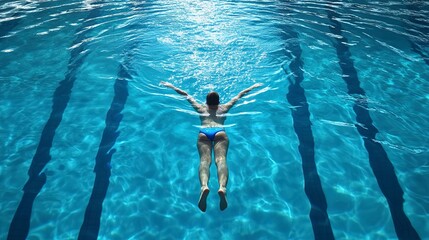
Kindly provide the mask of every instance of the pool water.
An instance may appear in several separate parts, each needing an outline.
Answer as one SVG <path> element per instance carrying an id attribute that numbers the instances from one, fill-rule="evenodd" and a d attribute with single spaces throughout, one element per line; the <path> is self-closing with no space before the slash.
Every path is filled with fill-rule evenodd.
<path id="1" fill-rule="evenodd" d="M 429 239 L 429 186 L 429 118 L 427 112 L 429 104 L 429 4 L 425 2 L 383 1 L 206 1 L 169 0 L 137 1 L 11 1 L 0 4 L 0 136 L 3 142 L 0 148 L 0 239 L 321 239 Z M 199 158 L 196 146 L 199 118 L 185 98 L 158 83 L 167 81 L 186 91 L 202 103 L 208 91 L 217 91 L 224 103 L 255 82 L 264 84 L 240 100 L 227 115 L 226 131 L 230 140 L 227 163 L 229 168 L 228 209 L 219 211 L 218 187 L 215 163 L 211 167 L 207 212 L 201 212 L 197 205 L 200 188 L 198 177 Z"/>

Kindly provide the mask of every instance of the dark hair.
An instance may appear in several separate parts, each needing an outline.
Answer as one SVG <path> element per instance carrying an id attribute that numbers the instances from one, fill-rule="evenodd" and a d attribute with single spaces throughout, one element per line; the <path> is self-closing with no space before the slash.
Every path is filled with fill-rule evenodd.
<path id="1" fill-rule="evenodd" d="M 219 103 L 219 97 L 218 93 L 214 92 L 210 92 L 206 97 L 206 101 L 207 105 L 218 105 Z"/>

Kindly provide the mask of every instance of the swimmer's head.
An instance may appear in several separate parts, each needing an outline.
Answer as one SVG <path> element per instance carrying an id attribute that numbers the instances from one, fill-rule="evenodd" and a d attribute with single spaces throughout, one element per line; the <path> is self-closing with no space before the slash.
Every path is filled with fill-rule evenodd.
<path id="1" fill-rule="evenodd" d="M 211 93 L 207 94 L 206 99 L 206 104 L 209 105 L 218 105 L 219 103 L 219 97 L 218 93 L 214 92 L 209 92 Z"/>

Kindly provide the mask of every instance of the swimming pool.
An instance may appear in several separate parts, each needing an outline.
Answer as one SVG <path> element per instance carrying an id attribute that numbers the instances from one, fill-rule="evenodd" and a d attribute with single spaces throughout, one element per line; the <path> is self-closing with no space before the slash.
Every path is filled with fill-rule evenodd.
<path id="1" fill-rule="evenodd" d="M 0 239 L 57 239 L 275 239 L 429 239 L 429 186 L 428 109 L 429 103 L 429 31 L 428 22 L 429 4 L 424 2 L 304 1 L 73 1 L 13 1 L 1 5 L 0 40 L 1 83 L 0 106 L 0 135 L 2 140 L 0 174 Z M 228 156 L 230 175 L 228 187 L 228 208 L 221 213 L 215 190 L 208 197 L 207 213 L 201 213 L 197 206 L 199 192 L 197 138 L 199 119 L 185 99 L 158 84 L 166 80 L 187 91 L 201 102 L 209 90 L 217 90 L 225 103 L 240 91 L 258 82 L 265 84 L 241 100 L 228 115 L 226 130 L 231 141 Z M 212 165 L 210 189 L 217 189 L 216 170 Z"/>

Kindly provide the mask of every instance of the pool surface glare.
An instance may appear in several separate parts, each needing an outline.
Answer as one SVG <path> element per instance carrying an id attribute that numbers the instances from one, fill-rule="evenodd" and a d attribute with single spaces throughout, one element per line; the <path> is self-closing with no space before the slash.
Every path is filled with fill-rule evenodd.
<path id="1" fill-rule="evenodd" d="M 52 1 L 11 1 L 0 4 L 0 137 L 3 141 L 0 150 L 0 239 L 326 239 L 429 239 L 429 137 L 426 133 L 429 127 L 429 3 L 422 1 L 394 1 L 374 2 L 348 1 L 261 1 L 153 0 L 149 1 L 56 0 Z M 206 213 L 201 212 L 197 205 L 200 189 L 198 174 L 199 155 L 196 146 L 199 118 L 184 97 L 161 85 L 161 81 L 171 82 L 204 103 L 208 91 L 217 91 L 223 104 L 254 83 L 264 84 L 240 100 L 227 115 L 225 128 L 230 141 L 227 160 L 229 169 L 228 208 L 220 212 L 216 166 L 211 165 Z"/>

